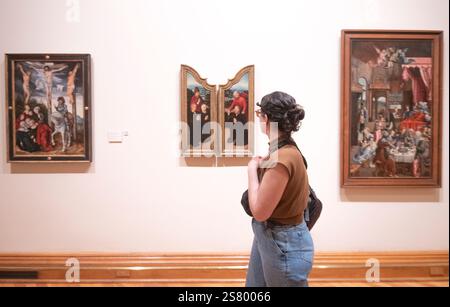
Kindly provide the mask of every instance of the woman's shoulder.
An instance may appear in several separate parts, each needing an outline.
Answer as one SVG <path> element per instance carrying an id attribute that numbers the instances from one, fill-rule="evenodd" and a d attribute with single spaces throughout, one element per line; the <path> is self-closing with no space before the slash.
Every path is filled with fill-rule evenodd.
<path id="1" fill-rule="evenodd" d="M 296 147 L 291 145 L 287 145 L 271 154 L 270 159 L 271 163 L 284 165 L 288 170 L 290 175 L 291 175 L 294 170 L 298 168 L 301 160 L 301 156 L 299 151 Z"/>
<path id="2" fill-rule="evenodd" d="M 306 170 L 306 166 L 304 158 L 302 152 L 301 154 L 301 149 L 294 145 L 290 145 L 281 149 L 280 152 L 279 156 L 281 157 L 280 160 L 286 160 L 291 162 L 295 167 L 300 169 L 302 170 Z"/>
<path id="3" fill-rule="evenodd" d="M 292 145 L 287 145 L 274 151 L 270 154 L 271 157 L 288 156 L 297 156 L 300 154 L 299 150 L 296 146 Z"/>
<path id="4" fill-rule="evenodd" d="M 296 146 L 292 145 L 287 145 L 282 148 L 281 148 L 277 151 L 279 156 L 280 155 L 289 157 L 293 157 L 295 158 L 299 156 L 300 155 L 300 151 L 299 150 Z"/>

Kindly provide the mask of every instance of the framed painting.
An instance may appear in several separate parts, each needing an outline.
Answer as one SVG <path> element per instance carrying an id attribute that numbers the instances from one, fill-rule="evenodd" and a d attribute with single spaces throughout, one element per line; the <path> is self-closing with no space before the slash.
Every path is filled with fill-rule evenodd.
<path id="1" fill-rule="evenodd" d="M 234 156 L 244 157 L 245 156 L 252 156 L 254 151 L 254 72 L 254 66 L 247 66 L 239 71 L 233 79 L 229 80 L 227 84 L 219 86 L 219 96 L 218 100 L 219 108 L 220 142 L 220 155 L 225 157 Z"/>
<path id="2" fill-rule="evenodd" d="M 370 187 L 424 187 L 437 188 L 441 186 L 442 133 L 442 97 L 443 37 L 441 31 L 395 31 L 343 30 L 342 35 L 342 146 L 341 181 L 343 187 L 363 186 Z"/>
<path id="3" fill-rule="evenodd" d="M 181 107 L 182 140 L 181 148 L 182 156 L 194 156 L 199 157 L 203 156 L 210 157 L 215 156 L 216 152 L 216 143 L 215 126 L 217 121 L 216 86 L 208 84 L 206 79 L 201 78 L 198 72 L 194 69 L 186 65 L 182 65 L 181 70 Z"/>
<path id="4" fill-rule="evenodd" d="M 7 70 L 7 91 L 6 95 L 8 120 L 7 126 L 8 136 L 8 162 L 91 162 L 91 128 L 90 55 L 86 54 L 6 54 Z"/>

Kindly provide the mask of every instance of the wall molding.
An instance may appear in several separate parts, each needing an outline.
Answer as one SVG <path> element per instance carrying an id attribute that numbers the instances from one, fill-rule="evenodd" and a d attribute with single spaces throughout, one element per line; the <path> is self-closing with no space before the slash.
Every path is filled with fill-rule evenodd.
<path id="1" fill-rule="evenodd" d="M 244 284 L 249 255 L 231 254 L 144 254 L 140 253 L 126 254 L 84 253 L 63 253 L 59 254 L 49 253 L 47 254 L 0 254 L 0 286 L 11 285 L 71 285 L 66 282 L 65 275 L 68 268 L 65 264 L 67 259 L 72 258 L 78 259 L 81 265 L 80 278 L 82 283 L 74 285 L 87 285 L 104 284 L 128 286 L 142 285 L 155 286 L 240 286 Z M 319 284 L 355 282 L 366 283 L 365 277 L 368 269 L 366 263 L 368 259 L 377 259 L 381 264 L 380 275 L 381 283 L 436 282 L 449 282 L 449 256 L 448 251 L 436 252 L 407 252 L 317 253 L 313 270 L 310 277 L 310 282 Z"/>

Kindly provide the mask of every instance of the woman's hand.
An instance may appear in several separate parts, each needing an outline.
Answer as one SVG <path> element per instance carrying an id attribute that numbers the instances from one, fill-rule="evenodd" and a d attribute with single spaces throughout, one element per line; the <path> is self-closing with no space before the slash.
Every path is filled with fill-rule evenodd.
<path id="1" fill-rule="evenodd" d="M 253 157 L 249 163 L 248 164 L 248 168 L 249 172 L 252 171 L 257 171 L 260 166 L 263 159 L 262 157 L 258 156 L 257 157 Z"/>

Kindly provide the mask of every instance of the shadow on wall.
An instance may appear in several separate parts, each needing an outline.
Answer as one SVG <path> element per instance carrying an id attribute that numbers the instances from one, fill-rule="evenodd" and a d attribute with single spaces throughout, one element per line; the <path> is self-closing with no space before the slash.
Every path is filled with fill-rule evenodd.
<path id="1" fill-rule="evenodd" d="M 15 164 L 11 164 L 11 174 L 76 174 L 91 173 L 95 173 L 95 169 L 93 165 L 88 163 L 51 163 L 53 164 L 45 163 L 19 163 Z"/>
<path id="2" fill-rule="evenodd" d="M 349 188 L 340 190 L 341 201 L 346 202 L 364 202 L 397 203 L 409 202 L 416 203 L 428 203 L 432 202 L 439 203 L 441 200 L 441 189 L 413 188 L 395 188 L 390 189 L 386 188 L 377 188 Z"/>
<path id="3" fill-rule="evenodd" d="M 205 167 L 209 168 L 222 167 L 246 167 L 252 158 L 249 157 L 236 157 L 232 158 L 222 157 L 201 157 L 197 158 L 193 157 L 184 157 L 179 159 L 179 167 Z"/>

